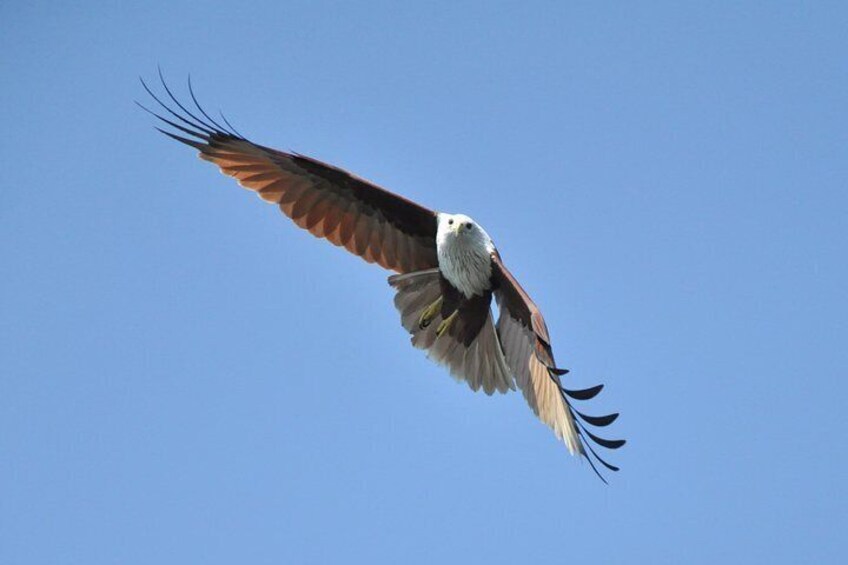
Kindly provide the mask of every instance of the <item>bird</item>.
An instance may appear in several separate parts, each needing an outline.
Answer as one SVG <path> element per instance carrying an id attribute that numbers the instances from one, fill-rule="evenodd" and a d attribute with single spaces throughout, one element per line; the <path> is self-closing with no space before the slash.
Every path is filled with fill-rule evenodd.
<path id="1" fill-rule="evenodd" d="M 391 272 L 387 282 L 394 291 L 394 304 L 413 347 L 426 351 L 428 358 L 446 367 L 454 378 L 487 395 L 519 389 L 533 412 L 566 446 L 569 452 L 588 461 L 595 474 L 607 484 L 595 461 L 613 473 L 620 470 L 600 456 L 592 444 L 613 450 L 625 445 L 625 439 L 604 439 L 586 428 L 612 425 L 619 413 L 593 417 L 577 410 L 571 402 L 591 400 L 604 388 L 602 384 L 582 389 L 566 389 L 561 380 L 569 371 L 555 365 L 550 335 L 541 311 L 506 266 L 489 233 L 467 214 L 438 212 L 385 189 L 343 169 L 296 152 L 278 150 L 255 143 L 239 133 L 221 112 L 220 122 L 212 118 L 198 102 L 189 75 L 188 88 L 192 104 L 182 104 L 165 81 L 160 68 L 159 79 L 169 102 L 164 101 L 140 76 L 141 85 L 159 109 L 155 112 L 136 100 L 136 104 L 159 120 L 156 130 L 198 151 L 199 158 L 210 162 L 266 202 L 274 204 L 299 227 Z M 496 322 L 491 308 L 493 297 L 500 313 Z"/>

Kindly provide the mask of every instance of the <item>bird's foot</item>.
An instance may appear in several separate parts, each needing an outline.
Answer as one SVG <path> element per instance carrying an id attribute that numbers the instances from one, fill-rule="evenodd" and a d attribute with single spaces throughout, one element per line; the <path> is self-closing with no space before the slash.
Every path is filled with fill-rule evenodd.
<path id="1" fill-rule="evenodd" d="M 443 296 L 439 298 L 427 307 L 422 313 L 419 319 L 418 325 L 419 329 L 424 329 L 428 327 L 440 311 L 443 300 Z"/>
<path id="2" fill-rule="evenodd" d="M 448 331 L 458 315 L 459 311 L 455 310 L 448 318 L 441 322 L 437 328 L 436 333 L 437 338 L 441 336 Z"/>

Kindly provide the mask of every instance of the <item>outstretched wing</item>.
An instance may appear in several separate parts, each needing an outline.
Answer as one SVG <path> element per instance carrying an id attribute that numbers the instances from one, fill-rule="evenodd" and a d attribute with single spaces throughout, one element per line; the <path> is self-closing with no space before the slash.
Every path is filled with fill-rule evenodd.
<path id="1" fill-rule="evenodd" d="M 604 385 L 582 390 L 568 390 L 562 386 L 560 377 L 569 371 L 556 368 L 546 324 L 538 308 L 504 265 L 496 251 L 492 256 L 494 291 L 500 312 L 497 327 L 498 334 L 507 364 L 513 372 L 517 384 L 534 413 L 546 424 L 551 427 L 558 438 L 565 442 L 570 452 L 584 456 L 601 479 L 605 482 L 585 448 L 604 466 L 614 472 L 620 469 L 603 460 L 584 439 L 588 438 L 597 444 L 610 449 L 616 449 L 624 445 L 625 440 L 606 440 L 595 435 L 587 430 L 583 422 L 600 427 L 609 425 L 618 417 L 617 413 L 599 417 L 584 415 L 572 407 L 569 398 L 576 400 L 588 400 L 597 395 Z"/>
<path id="2" fill-rule="evenodd" d="M 189 84 L 192 99 L 202 118 L 191 112 L 176 99 L 162 79 L 166 93 L 177 108 L 171 108 L 163 102 L 142 82 L 145 89 L 172 119 L 168 119 L 141 106 L 180 133 L 158 129 L 170 137 L 197 149 L 201 158 L 217 165 L 223 173 L 233 177 L 244 187 L 255 192 L 265 201 L 279 205 L 280 210 L 299 226 L 361 257 L 368 262 L 402 273 L 438 267 L 435 243 L 437 221 L 435 212 L 338 168 L 305 156 L 276 150 L 253 143 L 240 135 L 224 120 L 228 127 L 224 127 L 208 116 L 199 105 Z"/>

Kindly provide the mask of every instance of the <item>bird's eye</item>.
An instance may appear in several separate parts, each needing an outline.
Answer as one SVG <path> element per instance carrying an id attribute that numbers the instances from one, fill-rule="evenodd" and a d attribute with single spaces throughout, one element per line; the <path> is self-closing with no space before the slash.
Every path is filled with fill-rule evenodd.
<path id="1" fill-rule="evenodd" d="M 469 223 L 466 224 L 467 229 L 469 229 L 469 230 L 473 228 L 473 224 L 469 222 Z"/>
<path id="2" fill-rule="evenodd" d="M 449 219 L 448 222 L 449 225 L 453 225 L 454 221 L 453 219 Z"/>

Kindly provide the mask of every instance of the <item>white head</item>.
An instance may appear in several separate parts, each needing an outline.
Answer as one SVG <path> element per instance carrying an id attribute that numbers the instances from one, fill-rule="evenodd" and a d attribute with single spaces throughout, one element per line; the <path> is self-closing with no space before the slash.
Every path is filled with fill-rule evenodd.
<path id="1" fill-rule="evenodd" d="M 471 218 L 463 214 L 455 214 L 439 213 L 437 217 L 438 222 L 437 235 L 437 245 L 457 245 L 474 249 L 490 255 L 494 250 L 494 245 L 491 238 L 485 230 Z"/>

